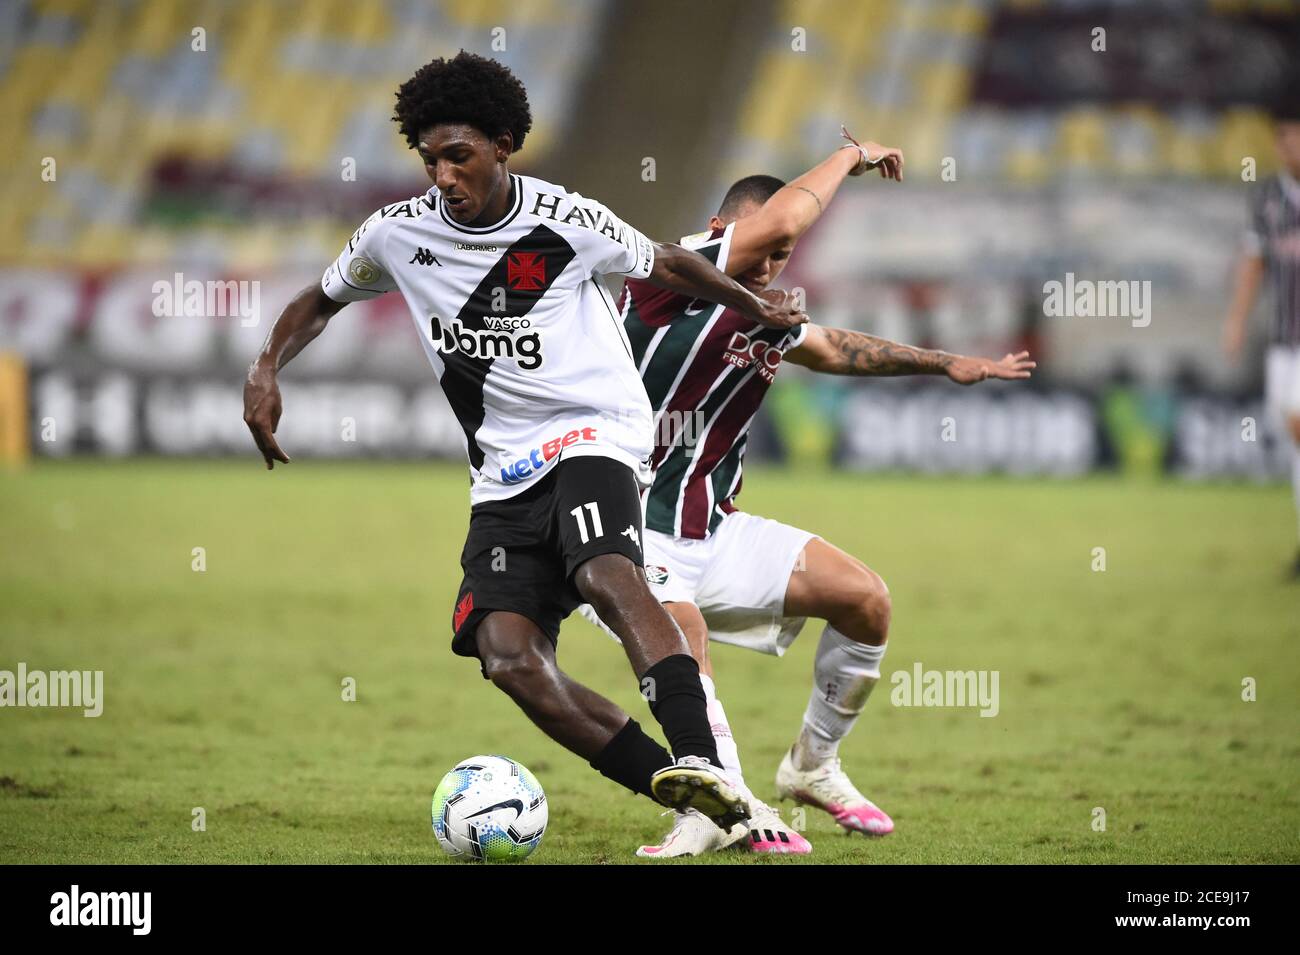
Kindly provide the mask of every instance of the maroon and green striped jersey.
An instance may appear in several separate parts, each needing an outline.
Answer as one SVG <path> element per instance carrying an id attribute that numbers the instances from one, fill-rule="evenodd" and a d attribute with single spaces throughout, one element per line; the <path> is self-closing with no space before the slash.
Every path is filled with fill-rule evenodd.
<path id="1" fill-rule="evenodd" d="M 807 328 L 771 329 L 759 325 L 735 310 L 659 288 L 641 279 L 628 279 L 619 300 L 622 319 L 655 417 L 654 482 L 648 493 L 645 527 L 691 540 L 707 538 L 726 514 L 735 510 L 734 501 L 740 489 L 748 430 L 787 350 L 802 343 Z M 682 238 L 681 244 L 698 252 L 725 271 L 734 226 Z"/>

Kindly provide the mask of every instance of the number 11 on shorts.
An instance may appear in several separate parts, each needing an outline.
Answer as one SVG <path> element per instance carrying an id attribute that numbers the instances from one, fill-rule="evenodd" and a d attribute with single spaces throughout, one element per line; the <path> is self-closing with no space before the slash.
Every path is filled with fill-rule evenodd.
<path id="1" fill-rule="evenodd" d="M 593 501 L 575 508 L 570 512 L 576 520 L 582 544 L 587 544 L 592 537 L 600 538 L 604 533 L 598 509 L 597 502 Z M 590 512 L 592 533 L 589 535 L 587 524 L 583 514 L 584 507 Z"/>

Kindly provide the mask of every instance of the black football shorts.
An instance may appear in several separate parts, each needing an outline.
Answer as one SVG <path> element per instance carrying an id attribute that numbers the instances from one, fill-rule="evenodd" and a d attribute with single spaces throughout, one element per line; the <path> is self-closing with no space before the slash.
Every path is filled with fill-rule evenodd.
<path id="1" fill-rule="evenodd" d="M 531 619 L 555 645 L 562 621 L 584 601 L 573 584 L 574 572 L 587 560 L 604 554 L 619 553 L 643 567 L 641 540 L 643 522 L 639 485 L 632 469 L 612 458 L 588 455 L 561 459 L 536 485 L 508 499 L 474 504 L 461 561 L 464 575 L 453 613 L 453 652 L 465 656 L 478 656 L 475 632 L 482 619 L 491 611 L 510 611 Z"/>

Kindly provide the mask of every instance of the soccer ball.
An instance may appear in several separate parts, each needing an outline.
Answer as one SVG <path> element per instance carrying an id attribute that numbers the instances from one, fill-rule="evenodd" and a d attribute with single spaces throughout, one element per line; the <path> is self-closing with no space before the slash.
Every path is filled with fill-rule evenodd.
<path id="1" fill-rule="evenodd" d="M 445 775 L 435 791 L 432 802 L 432 828 L 439 844 L 450 856 L 481 861 L 519 861 L 530 855 L 541 842 L 548 820 L 546 797 L 535 776 L 521 764 L 504 756 L 475 756 L 461 762 Z"/>

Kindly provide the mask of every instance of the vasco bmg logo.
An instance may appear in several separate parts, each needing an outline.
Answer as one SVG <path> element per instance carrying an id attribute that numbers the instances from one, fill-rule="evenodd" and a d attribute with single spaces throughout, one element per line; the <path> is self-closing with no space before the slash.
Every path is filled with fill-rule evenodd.
<path id="1" fill-rule="evenodd" d="M 425 248 L 419 246 L 416 250 L 411 260 L 407 264 L 418 264 L 423 266 L 436 265 L 442 268 L 442 263 L 432 254 Z"/>
<path id="2" fill-rule="evenodd" d="M 478 329 L 465 327 L 458 319 L 453 319 L 444 326 L 437 315 L 431 317 L 431 340 L 441 353 L 459 352 L 471 358 L 501 358 L 516 359 L 519 369 L 531 371 L 541 367 L 543 360 L 540 334 L 536 331 L 520 332 L 532 326 L 529 319 L 492 316 L 483 320 L 493 327 Z"/>

